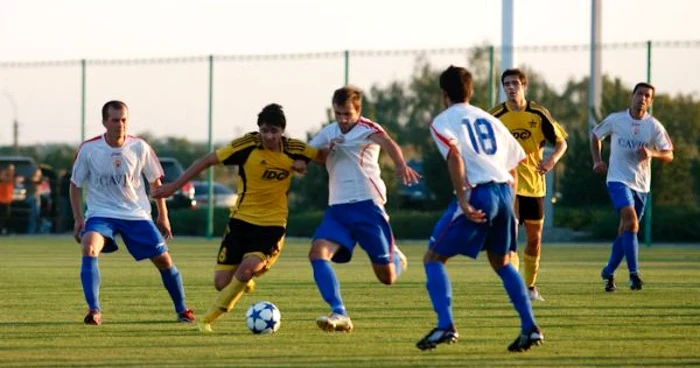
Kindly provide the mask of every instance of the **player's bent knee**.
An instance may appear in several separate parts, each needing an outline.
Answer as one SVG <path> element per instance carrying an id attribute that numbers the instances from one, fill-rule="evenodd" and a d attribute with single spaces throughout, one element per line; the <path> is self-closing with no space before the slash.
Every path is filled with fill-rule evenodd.
<path id="1" fill-rule="evenodd" d="M 332 257 L 335 251 L 332 243 L 322 240 L 317 240 L 313 242 L 308 255 L 309 260 L 313 261 L 314 260 L 321 259 L 330 260 Z"/>
<path id="2" fill-rule="evenodd" d="M 162 253 L 151 258 L 152 263 L 159 269 L 167 269 L 172 267 L 173 263 L 171 258 L 168 252 L 167 251 L 163 253 Z"/>

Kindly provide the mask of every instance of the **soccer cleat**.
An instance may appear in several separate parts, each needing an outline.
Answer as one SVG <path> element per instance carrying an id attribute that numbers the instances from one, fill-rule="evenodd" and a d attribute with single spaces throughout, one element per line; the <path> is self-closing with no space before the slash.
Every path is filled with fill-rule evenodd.
<path id="1" fill-rule="evenodd" d="M 251 293 L 255 290 L 256 286 L 256 282 L 251 278 L 246 285 L 245 289 L 244 290 L 245 293 Z"/>
<path id="2" fill-rule="evenodd" d="M 437 345 L 443 343 L 451 344 L 457 342 L 459 335 L 455 328 L 451 327 L 446 329 L 435 328 L 431 331 L 419 341 L 416 343 L 416 347 L 421 350 L 430 350 L 436 348 Z"/>
<path id="3" fill-rule="evenodd" d="M 84 323 L 88 325 L 101 325 L 102 321 L 102 319 L 101 312 L 98 310 L 89 310 L 88 314 L 86 315 L 84 319 Z"/>
<path id="4" fill-rule="evenodd" d="M 643 282 L 637 273 L 634 273 L 630 274 L 630 289 L 633 290 L 641 290 L 642 288 Z"/>
<path id="5" fill-rule="evenodd" d="M 545 300 L 541 295 L 536 287 L 528 287 L 528 295 L 531 301 L 545 301 Z"/>
<path id="6" fill-rule="evenodd" d="M 601 277 L 604 281 L 605 289 L 606 292 L 615 292 L 616 290 L 616 285 L 614 279 L 614 275 L 612 274 L 606 274 L 605 268 L 603 268 L 601 272 Z"/>
<path id="7" fill-rule="evenodd" d="M 541 345 L 544 339 L 544 335 L 538 327 L 534 327 L 531 331 L 527 333 L 521 334 L 507 347 L 510 352 L 523 352 L 528 350 L 534 345 Z"/>
<path id="8" fill-rule="evenodd" d="M 198 322 L 198 328 L 200 332 L 205 333 L 212 333 L 213 331 L 210 323 Z"/>
<path id="9" fill-rule="evenodd" d="M 403 252 L 397 247 L 395 247 L 394 250 L 395 250 L 395 254 L 399 257 L 402 271 L 406 271 L 408 262 L 407 258 Z"/>
<path id="10" fill-rule="evenodd" d="M 316 322 L 319 328 L 325 331 L 332 332 L 336 331 L 349 332 L 355 329 L 351 320 L 348 316 L 336 313 L 332 313 L 328 316 L 322 316 L 317 318 Z"/>
<path id="11" fill-rule="evenodd" d="M 194 311 L 188 309 L 184 311 L 177 314 L 177 321 L 183 323 L 190 323 L 194 322 L 196 318 L 195 319 Z"/>

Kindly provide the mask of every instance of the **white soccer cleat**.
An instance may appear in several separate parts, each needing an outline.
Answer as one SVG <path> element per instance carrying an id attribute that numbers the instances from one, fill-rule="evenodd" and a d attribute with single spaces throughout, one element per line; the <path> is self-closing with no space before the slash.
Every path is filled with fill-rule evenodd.
<path id="1" fill-rule="evenodd" d="M 532 287 L 528 288 L 528 295 L 531 301 L 545 301 L 545 300 L 541 295 L 536 287 Z"/>
<path id="2" fill-rule="evenodd" d="M 394 247 L 395 255 L 399 257 L 401 266 L 402 272 L 406 271 L 408 263 L 407 257 L 405 255 L 397 246 Z"/>
<path id="3" fill-rule="evenodd" d="M 354 326 L 351 320 L 348 316 L 336 313 L 332 313 L 328 316 L 322 316 L 317 318 L 316 322 L 319 328 L 325 331 L 329 332 L 340 331 L 345 332 L 349 332 L 353 330 Z"/>

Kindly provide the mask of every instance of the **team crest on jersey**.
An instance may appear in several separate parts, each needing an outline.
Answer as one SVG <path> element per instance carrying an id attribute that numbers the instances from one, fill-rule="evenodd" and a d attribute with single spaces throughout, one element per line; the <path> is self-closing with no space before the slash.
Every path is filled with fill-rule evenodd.
<path id="1" fill-rule="evenodd" d="M 633 123 L 632 128 L 632 134 L 635 136 L 639 135 L 640 129 L 640 125 L 636 123 Z"/>
<path id="2" fill-rule="evenodd" d="M 121 167 L 121 160 L 116 159 L 114 160 L 113 161 L 113 166 L 118 169 L 119 168 Z"/>
<path id="3" fill-rule="evenodd" d="M 537 127 L 537 122 L 533 120 L 529 122 L 530 128 L 533 128 Z"/>

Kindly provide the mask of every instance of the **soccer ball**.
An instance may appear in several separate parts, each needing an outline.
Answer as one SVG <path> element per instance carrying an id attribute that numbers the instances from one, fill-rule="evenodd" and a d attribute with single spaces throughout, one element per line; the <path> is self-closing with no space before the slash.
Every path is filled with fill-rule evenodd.
<path id="1" fill-rule="evenodd" d="M 262 301 L 263 302 L 258 302 L 250 306 L 246 313 L 246 325 L 254 334 L 268 334 L 276 332 L 280 328 L 281 322 L 281 315 L 279 310 L 273 303 Z"/>

